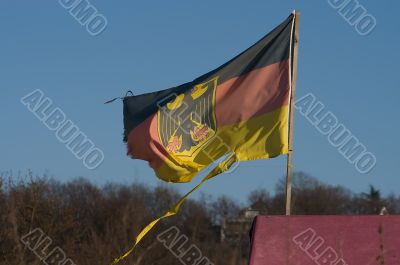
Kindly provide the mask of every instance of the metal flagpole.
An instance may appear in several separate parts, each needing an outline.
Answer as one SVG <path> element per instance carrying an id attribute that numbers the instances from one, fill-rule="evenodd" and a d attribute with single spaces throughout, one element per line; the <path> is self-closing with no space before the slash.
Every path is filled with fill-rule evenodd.
<path id="1" fill-rule="evenodd" d="M 296 87 L 297 71 L 298 49 L 298 38 L 300 18 L 300 12 L 294 10 L 294 32 L 292 35 L 292 61 L 291 68 L 292 72 L 291 83 L 291 87 L 289 113 L 289 128 L 288 149 L 289 147 L 287 158 L 287 165 L 286 188 L 286 207 L 285 209 L 286 215 L 291 215 L 291 204 L 292 182 L 292 164 L 293 140 L 294 110 L 295 112 L 294 106 Z"/>

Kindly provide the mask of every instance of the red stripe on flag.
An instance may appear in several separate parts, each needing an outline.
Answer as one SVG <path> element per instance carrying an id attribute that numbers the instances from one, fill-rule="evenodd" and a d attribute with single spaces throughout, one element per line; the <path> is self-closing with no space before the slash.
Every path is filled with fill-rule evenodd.
<path id="1" fill-rule="evenodd" d="M 127 143 L 128 155 L 132 156 L 132 158 L 146 160 L 153 169 L 157 169 L 163 162 L 163 160 L 167 157 L 168 153 L 162 145 L 159 139 L 158 132 L 157 117 L 157 113 L 155 113 L 137 126 L 129 133 Z"/>
<path id="2" fill-rule="evenodd" d="M 217 126 L 220 127 L 234 124 L 245 121 L 271 111 L 288 104 L 289 100 L 289 61 L 287 60 L 254 70 L 247 74 L 230 79 L 219 85 L 216 92 L 216 108 Z"/>

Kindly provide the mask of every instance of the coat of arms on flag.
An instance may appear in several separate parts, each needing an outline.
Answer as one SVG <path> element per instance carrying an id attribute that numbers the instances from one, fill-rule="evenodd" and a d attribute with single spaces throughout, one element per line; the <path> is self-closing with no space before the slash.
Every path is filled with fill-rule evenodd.
<path id="1" fill-rule="evenodd" d="M 158 112 L 158 129 L 159 137 L 166 150 L 175 156 L 183 159 L 186 157 L 190 158 L 197 155 L 201 148 L 209 139 L 215 135 L 216 129 L 216 120 L 214 108 L 215 102 L 215 90 L 217 86 L 217 82 L 218 78 L 214 78 L 200 84 L 194 85 L 194 87 L 179 95 L 175 95 L 174 99 L 162 107 Z"/>

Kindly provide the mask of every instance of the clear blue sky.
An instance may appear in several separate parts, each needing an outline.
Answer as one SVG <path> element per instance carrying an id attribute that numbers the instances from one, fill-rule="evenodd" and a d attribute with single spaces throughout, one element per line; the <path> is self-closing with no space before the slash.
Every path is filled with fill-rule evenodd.
<path id="1" fill-rule="evenodd" d="M 294 8 L 301 11 L 300 50 L 298 77 L 298 97 L 311 92 L 348 127 L 377 158 L 377 165 L 369 174 L 361 174 L 339 154 L 313 126 L 297 112 L 295 123 L 294 170 L 306 172 L 329 184 L 345 186 L 356 192 L 366 191 L 371 183 L 385 193 L 400 193 L 400 178 L 396 167 L 399 163 L 399 137 L 400 129 L 397 105 L 400 94 L 398 82 L 399 41 L 397 12 L 400 6 L 397 0 L 385 3 L 369 0 L 358 0 L 378 21 L 375 29 L 369 36 L 361 36 L 325 1 L 287 1 L 283 0 L 265 1 L 109 1 L 91 0 L 92 4 L 107 18 L 108 24 L 104 32 L 97 36 L 92 36 L 56 1 L 30 1 L 10 0 L 0 2 L 0 72 L 0 122 L 0 171 L 26 172 L 29 168 L 38 174 L 47 172 L 63 182 L 81 175 L 99 185 L 107 182 L 130 183 L 136 180 L 153 186 L 160 182 L 146 162 L 128 159 L 122 139 L 122 102 L 103 106 L 104 100 L 123 95 L 129 88 L 136 94 L 164 89 L 188 81 L 222 64 L 255 42 L 286 18 Z M 31 113 L 20 102 L 20 98 L 35 89 L 41 89 L 105 154 L 104 163 L 95 170 L 89 170 Z M 201 190 L 214 196 L 225 194 L 244 202 L 249 191 L 262 187 L 272 191 L 277 180 L 285 174 L 286 157 L 244 163 L 232 174 L 220 176 L 204 186 Z M 182 191 L 188 190 L 193 184 L 175 185 Z"/>

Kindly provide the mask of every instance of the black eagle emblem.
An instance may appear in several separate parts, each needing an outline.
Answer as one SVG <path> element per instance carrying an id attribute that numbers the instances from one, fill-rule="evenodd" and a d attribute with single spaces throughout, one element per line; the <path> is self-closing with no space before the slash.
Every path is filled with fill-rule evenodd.
<path id="1" fill-rule="evenodd" d="M 183 93 L 175 96 L 175 98 L 160 109 L 158 115 L 158 126 L 159 136 L 163 145 L 169 152 L 179 156 L 192 156 L 195 152 L 200 147 L 215 134 L 216 128 L 216 121 L 214 107 L 215 103 L 215 92 L 217 84 L 217 77 L 208 81 L 197 85 Z"/>

